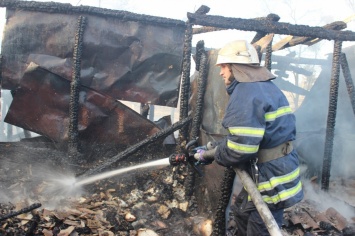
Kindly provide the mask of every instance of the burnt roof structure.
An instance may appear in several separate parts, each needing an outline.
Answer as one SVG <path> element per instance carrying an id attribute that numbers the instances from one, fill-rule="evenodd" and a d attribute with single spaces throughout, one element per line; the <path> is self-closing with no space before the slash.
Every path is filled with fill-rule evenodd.
<path id="1" fill-rule="evenodd" d="M 5 121 L 38 132 L 56 141 L 69 140 L 69 151 L 75 154 L 79 147 L 79 142 L 84 140 L 121 142 L 125 141 L 133 147 L 121 155 L 116 155 L 96 169 L 100 171 L 137 150 L 142 146 L 155 140 L 157 134 L 168 134 L 120 104 L 116 99 L 124 99 L 145 103 L 170 106 L 176 106 L 180 90 L 180 121 L 186 121 L 180 129 L 177 151 L 181 153 L 181 148 L 190 139 L 200 137 L 202 141 L 207 141 L 213 134 L 224 135 L 217 126 L 211 125 L 209 132 L 202 134 L 199 127 L 208 119 L 203 120 L 204 93 L 221 98 L 218 94 L 208 93 L 206 86 L 207 77 L 215 76 L 215 72 L 209 67 L 203 43 L 199 43 L 196 47 L 195 58 L 198 78 L 192 93 L 196 101 L 192 120 L 190 116 L 191 102 L 190 77 L 192 46 L 192 39 L 194 34 L 226 29 L 232 29 L 256 32 L 253 42 L 264 56 L 265 67 L 272 70 L 272 52 L 301 44 L 309 45 L 322 40 L 334 40 L 334 50 L 332 54 L 328 109 L 323 153 L 324 155 L 321 186 L 323 190 L 328 190 L 337 110 L 338 89 L 341 66 L 346 79 L 352 108 L 355 112 L 352 78 L 348 70 L 348 63 L 342 51 L 342 41 L 355 41 L 355 32 L 342 30 L 347 26 L 342 22 L 337 22 L 321 27 L 315 27 L 278 22 L 280 18 L 275 14 L 255 19 L 246 19 L 207 15 L 209 8 L 203 5 L 194 13 L 187 13 L 187 22 L 126 12 L 84 6 L 74 7 L 68 4 L 2 0 L 0 6 L 8 8 L 8 19 L 17 16 L 18 21 L 9 21 L 10 30 L 3 45 L 2 78 L 2 87 L 14 91 L 13 109 L 9 113 Z M 205 179 L 210 189 L 216 186 L 216 182 L 223 179 L 219 192 L 211 193 L 211 208 L 217 211 L 215 221 L 215 236 L 225 231 L 225 207 L 231 195 L 232 173 L 226 170 L 222 178 L 223 169 L 205 170 L 214 171 L 213 179 Z M 195 180 L 193 170 L 189 169 L 189 173 L 185 181 L 187 199 L 194 193 Z M 45 34 L 61 27 L 67 30 L 60 40 Z M 46 32 L 42 29 L 48 26 L 46 20 L 37 16 L 46 16 L 48 21 L 55 17 L 57 21 L 66 23 L 49 27 Z M 45 126 L 57 106 L 62 109 L 60 114 L 52 120 L 60 121 Z M 34 103 L 25 110 L 28 101 L 38 95 L 41 90 L 43 96 L 39 104 Z M 272 46 L 274 34 L 289 35 L 286 39 Z M 45 105 L 46 110 L 35 110 L 40 119 L 30 112 L 40 107 L 41 102 L 51 101 L 51 106 Z M 223 103 L 219 103 L 217 110 L 211 118 L 220 118 L 223 112 Z M 26 30 L 25 23 L 37 25 L 33 30 Z M 140 132 L 146 130 L 134 139 L 129 132 Z M 163 43 L 158 42 L 150 35 L 159 36 Z M 36 39 L 32 42 L 27 42 L 25 35 Z M 31 123 L 23 119 L 31 114 Z M 133 127 L 128 127 L 124 121 L 130 121 Z M 323 61 L 313 60 L 309 63 L 323 63 Z M 91 48 L 100 53 L 92 55 Z M 210 50 L 209 60 L 213 55 L 214 50 Z M 298 88 L 297 93 L 308 93 Z M 299 73 L 308 73 L 299 68 Z M 261 42 L 267 36 L 269 41 Z M 304 62 L 304 59 L 290 59 Z M 166 76 L 172 79 L 166 82 Z M 184 125 L 191 121 L 191 126 Z M 60 51 L 53 53 L 54 48 Z M 116 128 L 109 133 L 111 127 Z"/>

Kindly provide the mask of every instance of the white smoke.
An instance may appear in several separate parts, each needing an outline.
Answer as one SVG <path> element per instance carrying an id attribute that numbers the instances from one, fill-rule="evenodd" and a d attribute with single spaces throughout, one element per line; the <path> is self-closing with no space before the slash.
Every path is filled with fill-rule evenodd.
<path id="1" fill-rule="evenodd" d="M 311 200 L 317 203 L 318 205 L 312 207 L 316 207 L 318 211 L 325 212 L 329 208 L 333 208 L 349 221 L 352 222 L 351 217 L 352 219 L 355 215 L 354 207 L 345 202 L 344 199 L 348 194 L 344 190 L 338 189 L 334 189 L 330 188 L 328 192 L 326 192 L 320 189 L 319 186 L 309 180 L 304 179 L 302 181 L 305 194 L 305 199 Z"/>

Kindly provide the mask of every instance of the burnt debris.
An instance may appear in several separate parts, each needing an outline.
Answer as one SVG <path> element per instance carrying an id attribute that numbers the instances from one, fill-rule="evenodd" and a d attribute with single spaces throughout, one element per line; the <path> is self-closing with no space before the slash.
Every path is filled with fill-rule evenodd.
<path id="1" fill-rule="evenodd" d="M 53 143 L 63 143 L 68 145 L 65 150 L 70 157 L 85 158 L 78 152 L 94 152 L 97 146 L 105 146 L 107 153 L 102 153 L 98 148 L 96 162 L 79 166 L 70 162 L 60 162 L 74 168 L 78 178 L 84 178 L 108 169 L 137 161 L 130 158 L 141 151 L 141 162 L 145 155 L 150 155 L 149 160 L 163 157 L 161 152 L 166 151 L 161 144 L 164 138 L 179 130 L 178 144 L 174 147 L 179 154 L 189 139 L 198 139 L 200 144 L 221 138 L 224 134 L 218 126 L 221 113 L 214 113 L 209 117 L 201 117 L 210 101 L 206 101 L 207 83 L 213 83 L 208 77 L 215 76 L 213 69 L 213 50 L 205 50 L 203 40 L 197 43 L 194 57 L 198 74 L 197 79 L 190 83 L 192 40 L 194 34 L 231 29 L 256 32 L 252 42 L 260 48 L 260 56 L 265 53 L 264 64 L 269 70 L 277 68 L 279 76 L 287 77 L 286 69 L 309 76 L 311 72 L 290 64 L 306 63 L 324 65 L 330 61 L 274 56 L 273 52 L 301 44 L 312 45 L 322 40 L 334 40 L 334 45 L 327 125 L 323 153 L 322 190 L 329 190 L 335 131 L 340 65 L 345 78 L 354 113 L 355 111 L 352 79 L 346 57 L 342 52 L 342 41 L 355 41 L 355 32 L 345 31 L 346 23 L 337 21 L 319 28 L 279 22 L 280 17 L 275 14 L 253 19 L 246 19 L 207 15 L 210 9 L 203 5 L 194 13 L 187 13 L 188 20 L 184 22 L 176 20 L 102 8 L 47 2 L 0 0 L 0 7 L 6 7 L 10 16 L 17 19 L 5 34 L 1 67 L 3 88 L 12 90 L 15 97 L 5 121 L 42 135 Z M 44 233 L 72 233 L 85 234 L 114 232 L 122 235 L 145 228 L 167 235 L 222 235 L 226 230 L 225 218 L 235 174 L 232 169 L 205 168 L 204 172 L 210 172 L 213 179 L 205 178 L 206 184 L 196 178 L 192 168 L 183 166 L 139 173 L 134 178 L 127 175 L 125 179 L 103 180 L 92 187 L 93 195 L 73 204 L 78 208 L 64 215 L 44 209 L 33 213 L 33 218 L 22 226 L 19 218 L 9 219 L 15 216 L 42 206 L 37 204 L 19 211 L 2 215 L 1 220 L 6 221 L 0 232 L 11 232 L 11 228 L 19 227 L 18 233 L 30 235 Z M 332 207 L 323 212 L 313 209 L 318 203 L 305 202 L 286 212 L 283 230 L 296 235 L 351 235 L 354 231 L 354 225 Z M 180 98 L 179 121 L 167 128 L 162 129 L 147 119 L 148 112 L 154 110 L 154 105 L 176 107 Z M 51 19 L 55 13 L 66 18 L 61 26 L 38 23 L 42 16 Z M 117 100 L 120 99 L 141 103 L 141 114 L 137 114 Z M 291 91 L 307 96 L 310 92 L 284 82 L 283 87 Z M 274 34 L 290 35 L 273 46 Z M 27 36 L 35 39 L 39 35 L 39 41 L 30 45 L 25 44 Z M 269 36 L 269 42 L 262 49 L 259 42 Z M 51 52 L 41 45 L 44 37 L 50 46 Z M 40 34 L 44 24 L 52 35 Z M 13 183 L 4 189 L 20 188 L 24 186 Z M 161 38 L 160 42 L 149 41 L 151 35 Z M 37 26 L 26 31 L 26 21 Z M 17 45 L 11 45 L 15 36 L 21 36 Z M 221 111 L 225 103 L 213 104 Z M 40 97 L 42 102 L 35 101 L 27 105 L 35 97 Z M 67 28 L 77 19 L 77 27 Z M 37 154 L 43 150 L 28 149 Z M 222 95 L 211 94 L 225 101 Z M 59 27 L 65 31 L 51 32 Z M 150 56 L 140 59 L 147 51 Z M 48 152 L 43 158 L 52 159 Z M 21 49 L 21 55 L 12 52 Z M 123 143 L 124 148 L 115 153 Z M 56 148 L 51 145 L 52 149 L 43 151 L 50 152 Z M 152 80 L 159 85 L 152 87 Z M 2 166 L 4 173 L 11 173 Z M 42 117 L 45 113 L 54 117 Z M 29 20 L 30 13 L 36 14 Z M 22 150 L 21 158 L 27 153 Z M 214 85 L 215 94 L 219 88 Z M 60 155 L 56 159 L 66 159 Z M 4 210 L 9 206 L 1 205 Z M 7 150 L 5 145 L 0 147 Z"/>

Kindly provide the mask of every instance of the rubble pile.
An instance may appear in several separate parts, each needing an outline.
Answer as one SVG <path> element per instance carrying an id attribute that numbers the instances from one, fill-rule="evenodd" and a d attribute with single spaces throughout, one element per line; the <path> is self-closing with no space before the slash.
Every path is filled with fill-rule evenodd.
<path id="1" fill-rule="evenodd" d="M 212 234 L 214 211 L 208 216 L 199 215 L 195 197 L 186 198 L 184 183 L 187 174 L 185 168 L 168 166 L 134 171 L 117 176 L 97 181 L 74 191 L 69 191 L 69 185 L 60 186 L 59 182 L 55 182 L 58 186 L 54 192 L 51 177 L 62 180 L 69 178 L 69 174 L 82 172 L 98 161 L 88 161 L 83 165 L 70 164 L 66 153 L 55 149 L 49 145 L 30 144 L 19 143 L 0 143 L 0 176 L 2 180 L 0 184 L 0 218 L 39 202 L 42 206 L 28 212 L 0 220 L 0 235 L 32 235 L 59 236 L 92 235 L 108 236 L 115 235 L 168 235 L 207 236 Z M 283 231 L 284 235 L 341 235 L 346 236 L 355 234 L 354 219 L 346 219 L 336 208 L 331 206 L 325 211 L 317 209 L 318 202 L 306 199 L 304 201 L 285 212 Z M 171 148 L 159 147 L 153 144 L 139 151 L 123 162 L 118 163 L 113 169 L 120 168 L 167 157 L 175 150 Z M 99 150 L 91 153 L 91 158 L 97 157 L 102 163 L 113 153 L 120 150 Z"/>
<path id="2" fill-rule="evenodd" d="M 1 193 L 0 217 L 14 212 L 39 201 L 43 206 L 30 212 L 0 221 L 0 235 L 124 235 L 208 235 L 208 233 L 200 233 L 204 230 L 211 232 L 211 221 L 199 216 L 194 208 L 194 198 L 185 201 L 183 180 L 186 175 L 183 170 L 169 166 L 135 171 L 99 181 L 85 186 L 77 192 L 69 191 L 69 186 L 58 186 L 54 192 L 50 178 L 55 177 L 62 180 L 68 177 L 65 173 L 71 172 L 67 169 L 74 169 L 78 172 L 88 169 L 90 164 L 84 164 L 80 166 L 68 164 L 67 154 L 50 148 L 36 147 L 31 147 L 17 143 L 0 144 L 1 180 L 0 195 Z M 167 157 L 172 151 L 163 147 L 158 148 L 152 145 L 130 157 L 125 163 L 119 163 L 115 168 L 124 168 L 122 166 L 134 165 L 139 162 L 146 162 Z M 45 172 L 53 173 L 51 177 L 43 174 Z M 103 156 L 99 162 L 106 161 Z M 42 174 L 43 178 L 39 178 Z"/>
<path id="3" fill-rule="evenodd" d="M 293 207 L 286 210 L 284 214 L 284 227 L 290 235 L 305 236 L 327 235 L 328 236 L 332 235 L 347 236 L 355 235 L 355 219 L 348 220 L 337 211 L 337 210 L 330 206 L 329 208 L 324 211 L 317 210 L 318 203 L 308 199 L 300 203 Z"/>

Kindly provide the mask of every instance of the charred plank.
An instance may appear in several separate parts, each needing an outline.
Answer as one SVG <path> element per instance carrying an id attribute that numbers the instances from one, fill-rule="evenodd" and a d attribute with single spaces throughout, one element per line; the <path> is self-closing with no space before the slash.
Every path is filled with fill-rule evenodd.
<path id="1" fill-rule="evenodd" d="M 120 19 L 124 21 L 144 21 L 149 23 L 154 24 L 169 26 L 177 26 L 184 27 L 185 25 L 184 21 L 177 20 L 161 17 L 152 16 L 141 14 L 136 14 L 126 11 L 114 10 L 108 9 L 89 6 L 73 6 L 70 4 L 65 3 L 49 2 L 23 1 L 11 0 L 0 0 L 0 7 L 5 7 L 11 9 L 23 10 L 41 12 L 57 13 L 74 14 L 86 14 L 102 16 L 107 17 L 112 17 Z"/>
<path id="2" fill-rule="evenodd" d="M 299 36 L 318 38 L 330 40 L 351 41 L 355 41 L 355 33 L 351 31 L 339 31 L 326 29 L 322 27 L 313 27 L 305 25 L 293 25 L 293 24 L 270 21 L 263 21 L 252 19 L 246 19 L 226 17 L 221 16 L 209 15 L 200 15 L 192 13 L 187 13 L 188 18 L 193 24 L 197 25 L 217 27 L 229 29 L 236 29 L 246 31 L 255 31 L 260 32 L 260 31 L 279 34 Z"/>

